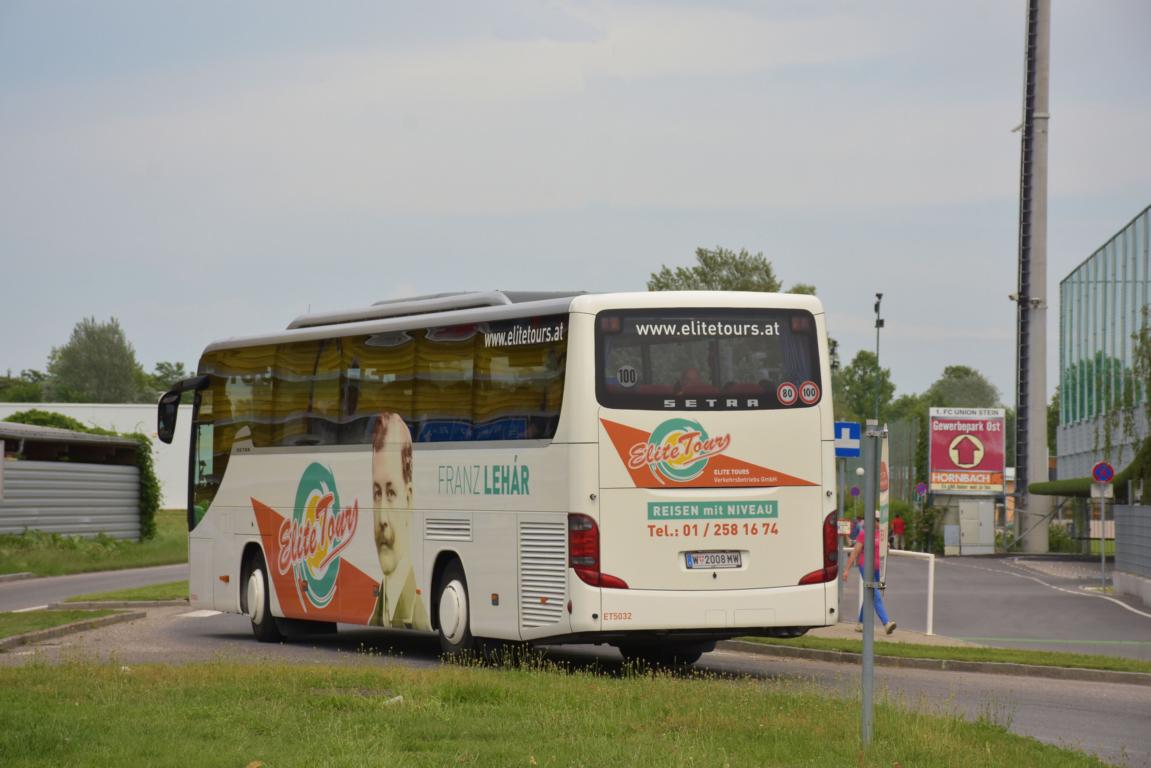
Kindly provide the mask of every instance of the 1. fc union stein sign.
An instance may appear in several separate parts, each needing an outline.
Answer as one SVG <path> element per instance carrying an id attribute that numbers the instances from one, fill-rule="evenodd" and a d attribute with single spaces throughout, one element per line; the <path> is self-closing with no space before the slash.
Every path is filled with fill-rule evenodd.
<path id="1" fill-rule="evenodd" d="M 1005 411 L 1001 409 L 961 408 L 931 408 L 929 414 L 930 438 L 930 491 L 934 493 L 988 495 L 1004 494 L 1005 440 Z"/>

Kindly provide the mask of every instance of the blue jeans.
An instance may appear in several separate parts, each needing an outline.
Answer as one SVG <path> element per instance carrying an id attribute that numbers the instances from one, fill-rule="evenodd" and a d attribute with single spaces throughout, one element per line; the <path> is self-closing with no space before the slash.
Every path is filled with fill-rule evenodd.
<path id="1" fill-rule="evenodd" d="M 873 590 L 875 611 L 882 625 L 888 624 L 889 620 L 882 597 L 882 591 L 878 589 Z M 866 580 L 866 575 L 864 572 L 864 568 L 861 563 L 858 567 L 861 577 Z M 863 623 L 863 607 L 861 606 L 859 617 L 859 622 Z M 879 580 L 878 569 L 875 574 L 875 581 Z"/>

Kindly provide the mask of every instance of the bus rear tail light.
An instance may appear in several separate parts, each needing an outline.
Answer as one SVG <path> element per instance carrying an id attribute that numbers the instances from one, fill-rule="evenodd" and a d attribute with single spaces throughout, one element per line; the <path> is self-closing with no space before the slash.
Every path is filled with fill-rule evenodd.
<path id="1" fill-rule="evenodd" d="M 592 586 L 622 589 L 628 589 L 627 583 L 620 578 L 600 572 L 600 553 L 598 524 L 590 517 L 582 514 L 568 514 L 569 538 L 569 564 L 574 570 L 581 581 Z"/>
<path id="2" fill-rule="evenodd" d="M 815 584 L 833 581 L 838 577 L 838 542 L 837 513 L 833 511 L 826 516 L 823 525 L 823 568 L 806 574 L 800 581 L 799 585 Z"/>

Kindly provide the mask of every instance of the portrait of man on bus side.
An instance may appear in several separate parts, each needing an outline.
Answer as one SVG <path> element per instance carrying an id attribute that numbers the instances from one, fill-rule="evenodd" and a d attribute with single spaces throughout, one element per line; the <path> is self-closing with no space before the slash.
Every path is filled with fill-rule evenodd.
<path id="1" fill-rule="evenodd" d="M 411 554 L 412 541 L 413 491 L 413 450 L 410 430 L 401 417 L 394 412 L 382 412 L 375 417 L 371 434 L 372 460 L 373 532 L 382 574 L 378 599 L 372 623 L 383 626 L 426 630 L 430 628 L 423 600 L 416 594 L 415 575 Z"/>

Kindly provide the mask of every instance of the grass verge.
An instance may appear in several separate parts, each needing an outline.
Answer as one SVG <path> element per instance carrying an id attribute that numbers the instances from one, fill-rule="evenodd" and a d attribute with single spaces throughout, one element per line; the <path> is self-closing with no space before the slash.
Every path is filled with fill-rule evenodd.
<path id="1" fill-rule="evenodd" d="M 101 617 L 116 613 L 114 610 L 98 609 L 100 610 L 45 610 L 16 613 L 8 612 L 0 612 L 0 639 L 44 629 L 60 626 L 74 622 Z"/>
<path id="2" fill-rule="evenodd" d="M 419 670 L 399 667 L 209 664 L 140 667 L 76 662 L 0 669 L 1 752 L 8 768 L 46 765 L 185 767 L 193 754 L 197 766 L 386 765 L 425 766 L 780 766 L 823 765 L 991 768 L 995 766 L 1062 768 L 1105 765 L 1093 757 L 1008 733 L 1006 723 L 918 714 L 885 703 L 876 707 L 875 739 L 865 755 L 859 755 L 857 729 L 844 725 L 858 719 L 857 704 L 793 684 L 665 675 L 607 676 L 590 671 L 566 671 L 544 664 L 494 670 L 455 666 Z"/>
<path id="3" fill-rule="evenodd" d="M 183 580 L 114 591 L 85 594 L 67 598 L 64 602 L 111 601 L 150 601 L 179 600 L 188 598 L 188 581 Z"/>
<path id="4" fill-rule="evenodd" d="M 0 535 L 0 573 L 30 572 L 43 576 L 159 565 L 188 562 L 188 538 L 185 512 L 177 510 L 165 510 L 156 515 L 157 532 L 153 539 L 137 542 L 112 539 L 104 536 L 88 539 L 31 531 L 18 535 Z"/>
<path id="5" fill-rule="evenodd" d="M 994 662 L 1129 672 L 1151 673 L 1151 662 L 1128 658 L 1031 650 L 978 647 L 937 646 L 906 643 L 891 643 L 876 640 L 874 648 L 877 655 L 905 658 L 919 658 L 955 661 Z M 764 644 L 821 650 L 862 653 L 862 640 L 807 637 L 784 639 L 756 637 L 747 637 L 741 639 Z"/>

